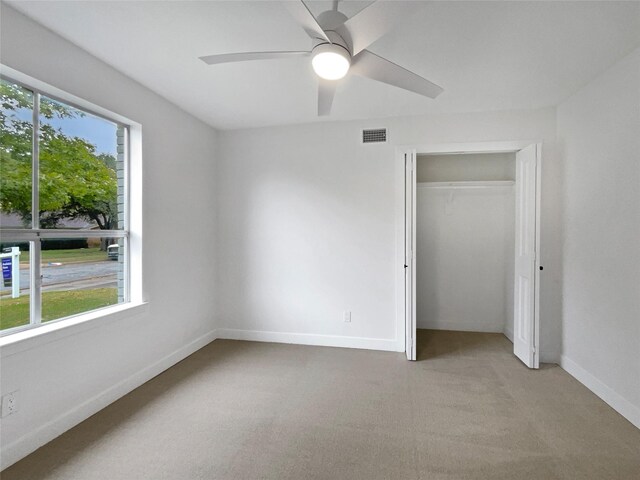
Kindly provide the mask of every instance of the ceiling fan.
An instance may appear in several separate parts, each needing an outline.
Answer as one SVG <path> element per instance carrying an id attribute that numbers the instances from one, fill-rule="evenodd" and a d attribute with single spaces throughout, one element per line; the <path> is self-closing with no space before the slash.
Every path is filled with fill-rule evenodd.
<path id="1" fill-rule="evenodd" d="M 311 57 L 312 66 L 319 79 L 318 102 L 318 116 L 329 115 L 338 81 L 349 72 L 407 90 L 434 99 L 443 91 L 441 87 L 402 67 L 367 50 L 370 45 L 389 31 L 395 24 L 412 15 L 415 11 L 423 6 L 423 2 L 412 1 L 408 2 L 375 1 L 355 15 L 350 18 L 338 11 L 338 1 L 333 1 L 333 9 L 323 12 L 316 19 L 302 0 L 295 0 L 282 3 L 314 42 L 310 51 L 282 51 L 248 52 L 212 55 L 199 58 L 209 65 L 224 63 L 294 57 Z"/>

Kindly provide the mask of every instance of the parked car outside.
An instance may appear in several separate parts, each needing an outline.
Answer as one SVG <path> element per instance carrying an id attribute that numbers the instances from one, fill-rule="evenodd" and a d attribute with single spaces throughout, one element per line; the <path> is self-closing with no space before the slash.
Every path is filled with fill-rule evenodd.
<path id="1" fill-rule="evenodd" d="M 120 246 L 117 244 L 112 244 L 107 247 L 107 253 L 108 259 L 113 260 L 118 260 Z"/>

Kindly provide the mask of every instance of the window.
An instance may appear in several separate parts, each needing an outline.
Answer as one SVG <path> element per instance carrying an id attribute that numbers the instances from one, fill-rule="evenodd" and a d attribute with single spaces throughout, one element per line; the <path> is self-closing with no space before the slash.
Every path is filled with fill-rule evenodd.
<path id="1" fill-rule="evenodd" d="M 71 104 L 36 88 L 4 77 L 0 79 L 0 254 L 2 262 L 2 277 L 0 285 L 0 333 L 5 335 L 97 309 L 130 302 L 129 272 L 128 183 L 129 127 L 122 123 Z"/>

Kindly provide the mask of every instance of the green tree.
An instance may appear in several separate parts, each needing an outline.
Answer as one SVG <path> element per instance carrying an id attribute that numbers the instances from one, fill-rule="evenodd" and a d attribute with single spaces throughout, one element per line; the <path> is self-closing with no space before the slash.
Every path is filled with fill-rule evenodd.
<path id="1" fill-rule="evenodd" d="M 82 116 L 82 112 L 42 97 L 40 104 L 40 115 L 44 120 L 40 123 L 39 146 L 40 169 L 39 174 L 39 190 L 40 224 L 42 228 L 52 228 L 58 226 L 61 220 L 80 218 L 93 221 L 101 229 L 111 229 L 117 226 L 117 182 L 114 157 L 106 154 L 96 154 L 96 146 L 81 138 L 68 136 L 45 121 L 55 118 L 72 118 Z M 31 158 L 33 127 L 30 120 L 25 120 L 26 114 L 33 109 L 33 97 L 30 92 L 16 85 L 2 81 L 0 87 L 0 210 L 19 215 L 25 225 L 29 225 L 31 220 L 32 171 Z"/>

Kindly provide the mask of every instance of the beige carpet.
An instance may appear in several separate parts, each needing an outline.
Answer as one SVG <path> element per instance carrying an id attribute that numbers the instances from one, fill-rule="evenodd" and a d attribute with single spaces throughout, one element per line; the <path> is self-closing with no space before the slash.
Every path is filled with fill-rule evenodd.
<path id="1" fill-rule="evenodd" d="M 216 341 L 2 473 L 2 480 L 63 479 L 67 480 L 324 479 L 539 479 L 640 479 L 640 432 L 556 365 L 546 365 L 538 371 L 530 371 L 512 356 L 509 340 L 497 334 L 420 331 L 418 362 L 407 362 L 402 354 L 344 349 L 229 341 Z"/>

